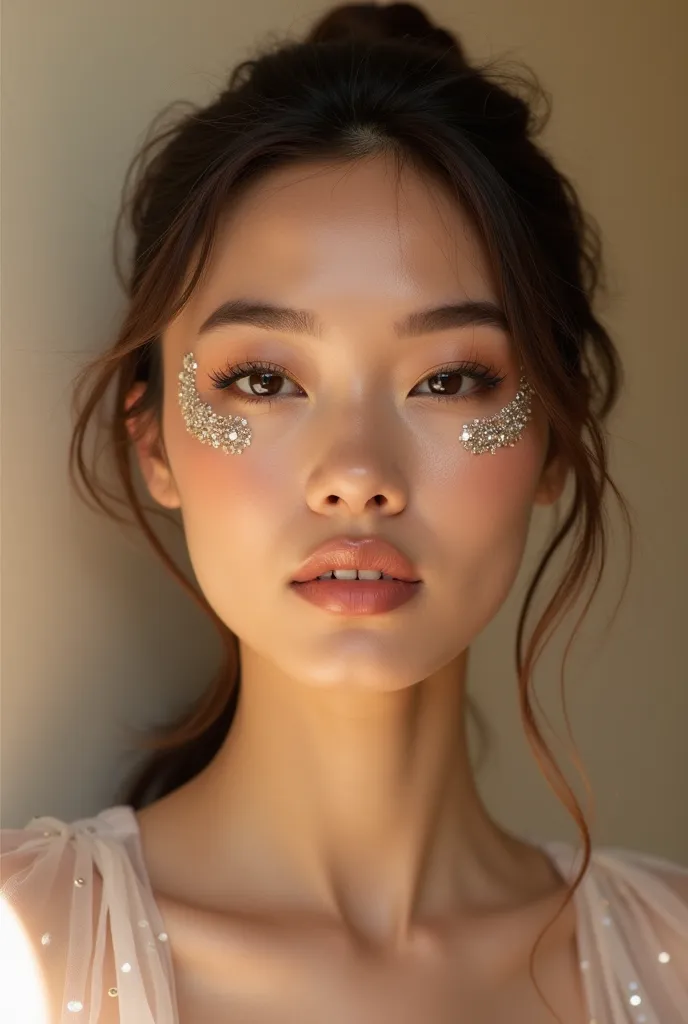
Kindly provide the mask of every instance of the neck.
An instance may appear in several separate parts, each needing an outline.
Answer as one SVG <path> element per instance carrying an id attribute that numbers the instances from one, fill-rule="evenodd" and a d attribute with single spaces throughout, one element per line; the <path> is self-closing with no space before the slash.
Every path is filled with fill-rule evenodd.
<path id="1" fill-rule="evenodd" d="M 407 940 L 414 926 L 432 917 L 494 909 L 508 904 L 533 868 L 532 850 L 493 822 L 478 795 L 470 764 L 466 732 L 465 697 L 467 651 L 440 672 L 411 688 L 381 691 L 304 686 L 282 677 L 250 651 L 242 651 L 242 684 L 236 716 L 223 747 L 208 768 L 169 798 L 176 801 L 175 815 L 203 845 L 204 883 L 217 905 L 237 907 L 250 900 L 250 910 L 294 909 L 333 917 L 367 941 L 397 946 Z"/>

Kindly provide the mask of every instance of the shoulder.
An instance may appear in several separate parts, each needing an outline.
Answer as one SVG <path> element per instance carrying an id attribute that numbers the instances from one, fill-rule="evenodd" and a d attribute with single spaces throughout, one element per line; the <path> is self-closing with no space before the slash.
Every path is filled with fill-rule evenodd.
<path id="1" fill-rule="evenodd" d="M 583 888 L 588 899 L 593 902 L 611 897 L 617 902 L 632 898 L 646 906 L 654 905 L 658 912 L 676 916 L 681 922 L 688 911 L 688 865 L 653 853 L 630 848 L 611 846 L 598 846 L 593 848 Z M 573 880 L 580 869 L 583 857 L 582 849 L 564 841 L 553 841 L 543 844 L 567 881 Z"/>
<path id="2" fill-rule="evenodd" d="M 168 951 L 157 937 L 165 930 L 149 884 L 127 808 L 111 808 L 94 817 L 71 822 L 48 816 L 32 819 L 24 828 L 0 830 L 0 933 L 13 936 L 9 956 L 0 957 L 0 990 L 20 1006 L 35 997 L 44 1003 L 36 1019 L 48 1021 L 77 1020 L 85 1024 L 110 1024 L 124 1019 L 125 1006 L 137 1022 L 169 1024 L 174 1020 L 170 996 L 171 974 Z"/>
<path id="3" fill-rule="evenodd" d="M 648 1021 L 657 1020 L 671 1024 L 688 1021 L 688 866 L 655 854 L 628 848 L 608 846 L 594 848 L 591 861 L 577 895 L 579 915 L 579 949 L 582 965 L 586 969 L 591 1001 L 599 1012 L 598 1019 L 617 1020 L 621 1007 L 627 1012 L 633 1011 Z M 563 843 L 554 844 L 560 866 L 572 880 L 582 864 L 582 851 Z"/>
<path id="4" fill-rule="evenodd" d="M 591 902 L 603 906 L 607 903 L 630 922 L 643 914 L 651 914 L 655 921 L 663 920 L 688 941 L 688 866 L 659 855 L 630 848 L 614 847 L 599 847 L 593 851 L 590 885 L 588 891 Z"/>
<path id="5" fill-rule="evenodd" d="M 596 851 L 594 881 L 591 894 L 590 913 L 605 933 L 606 967 L 614 970 L 623 984 L 627 1004 L 652 1019 L 646 1011 L 654 1012 L 657 1019 L 671 1024 L 688 1021 L 688 867 L 655 854 L 624 848 L 607 848 Z"/>

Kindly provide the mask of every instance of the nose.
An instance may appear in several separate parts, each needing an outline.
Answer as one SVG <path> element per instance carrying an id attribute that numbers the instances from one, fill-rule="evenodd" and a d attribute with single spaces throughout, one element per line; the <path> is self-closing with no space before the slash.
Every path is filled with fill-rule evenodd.
<path id="1" fill-rule="evenodd" d="M 406 506 L 408 501 L 408 482 L 394 453 L 398 445 L 387 443 L 379 436 L 373 440 L 368 430 L 350 434 L 343 441 L 322 448 L 306 485 L 306 500 L 310 509 L 320 514 L 339 516 L 359 517 L 371 511 L 387 515 L 399 514 Z"/>

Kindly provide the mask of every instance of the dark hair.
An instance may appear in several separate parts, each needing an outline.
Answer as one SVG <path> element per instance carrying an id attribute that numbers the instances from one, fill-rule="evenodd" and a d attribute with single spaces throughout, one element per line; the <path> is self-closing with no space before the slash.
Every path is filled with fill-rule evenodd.
<path id="1" fill-rule="evenodd" d="M 231 726 L 240 686 L 237 639 L 164 549 L 137 496 L 132 475 L 132 445 L 126 423 L 162 422 L 161 332 L 188 300 L 203 271 L 221 214 L 246 185 L 272 169 L 299 161 L 349 161 L 383 152 L 409 162 L 450 189 L 475 224 L 494 269 L 501 298 L 525 372 L 541 398 L 550 422 L 550 457 L 561 454 L 573 478 L 573 497 L 530 583 L 518 623 L 515 656 L 523 725 L 542 773 L 577 823 L 585 846 L 584 862 L 567 902 L 586 871 L 591 851 L 590 833 L 579 803 L 538 729 L 529 694 L 534 665 L 552 632 L 578 599 L 588 578 L 595 573 L 593 588 L 567 645 L 563 663 L 600 582 L 609 537 L 602 494 L 609 483 L 632 530 L 626 504 L 610 477 L 603 422 L 617 399 L 621 374 L 616 349 L 591 306 L 603 283 L 599 232 L 583 212 L 573 186 L 534 140 L 550 117 L 549 100 L 534 76 L 469 63 L 459 42 L 410 3 L 382 7 L 372 4 L 339 6 L 325 16 L 303 41 L 271 43 L 236 67 L 220 95 L 204 109 L 193 109 L 146 142 L 128 170 L 115 239 L 127 214 L 136 240 L 130 274 L 120 274 L 130 303 L 113 347 L 82 369 L 75 386 L 76 423 L 70 449 L 70 475 L 78 491 L 82 482 L 96 507 L 122 521 L 114 505 L 125 504 L 164 563 L 215 624 L 224 645 L 226 659 L 204 695 L 174 723 L 154 729 L 140 741 L 152 754 L 127 784 L 121 798 L 136 808 L 178 787 L 211 762 Z M 114 404 L 108 426 L 108 446 L 124 496 L 109 491 L 84 456 L 85 432 L 114 381 Z M 525 623 L 536 589 L 556 551 L 570 534 L 572 549 L 559 584 L 525 645 Z M 127 411 L 124 399 L 136 381 L 146 381 L 145 391 Z M 538 120 L 535 104 L 544 100 L 546 110 Z M 148 511 L 170 518 L 160 507 Z"/>

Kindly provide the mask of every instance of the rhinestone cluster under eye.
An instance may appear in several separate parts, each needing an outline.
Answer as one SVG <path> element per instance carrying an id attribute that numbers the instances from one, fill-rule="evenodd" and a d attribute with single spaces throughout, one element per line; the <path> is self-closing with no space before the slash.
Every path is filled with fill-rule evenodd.
<path id="1" fill-rule="evenodd" d="M 209 404 L 202 400 L 196 388 L 195 371 L 199 367 L 190 351 L 183 356 L 183 369 L 178 375 L 179 381 L 178 398 L 187 430 L 202 443 L 221 449 L 225 454 L 241 454 L 251 443 L 252 432 L 245 418 L 238 416 L 224 416 L 214 411 Z M 489 452 L 494 455 L 500 447 L 513 447 L 521 437 L 532 413 L 531 402 L 534 392 L 522 370 L 517 395 L 499 412 L 491 417 L 477 418 L 463 426 L 460 439 L 466 449 L 474 454 Z"/>
<path id="2" fill-rule="evenodd" d="M 506 446 L 513 447 L 521 437 L 532 412 L 531 402 L 534 392 L 522 372 L 519 383 L 519 389 L 514 399 L 498 413 L 491 417 L 473 420 L 470 424 L 464 424 L 460 438 L 465 448 L 474 454 L 489 452 L 494 455 L 498 448 Z"/>
<path id="3" fill-rule="evenodd" d="M 218 448 L 227 454 L 241 454 L 251 442 L 251 431 L 246 419 L 239 416 L 228 417 L 215 413 L 211 407 L 201 399 L 197 391 L 195 381 L 195 372 L 197 365 L 192 352 L 184 355 L 183 370 L 178 374 L 179 381 L 178 398 L 188 432 L 197 438 L 202 443 Z"/>

